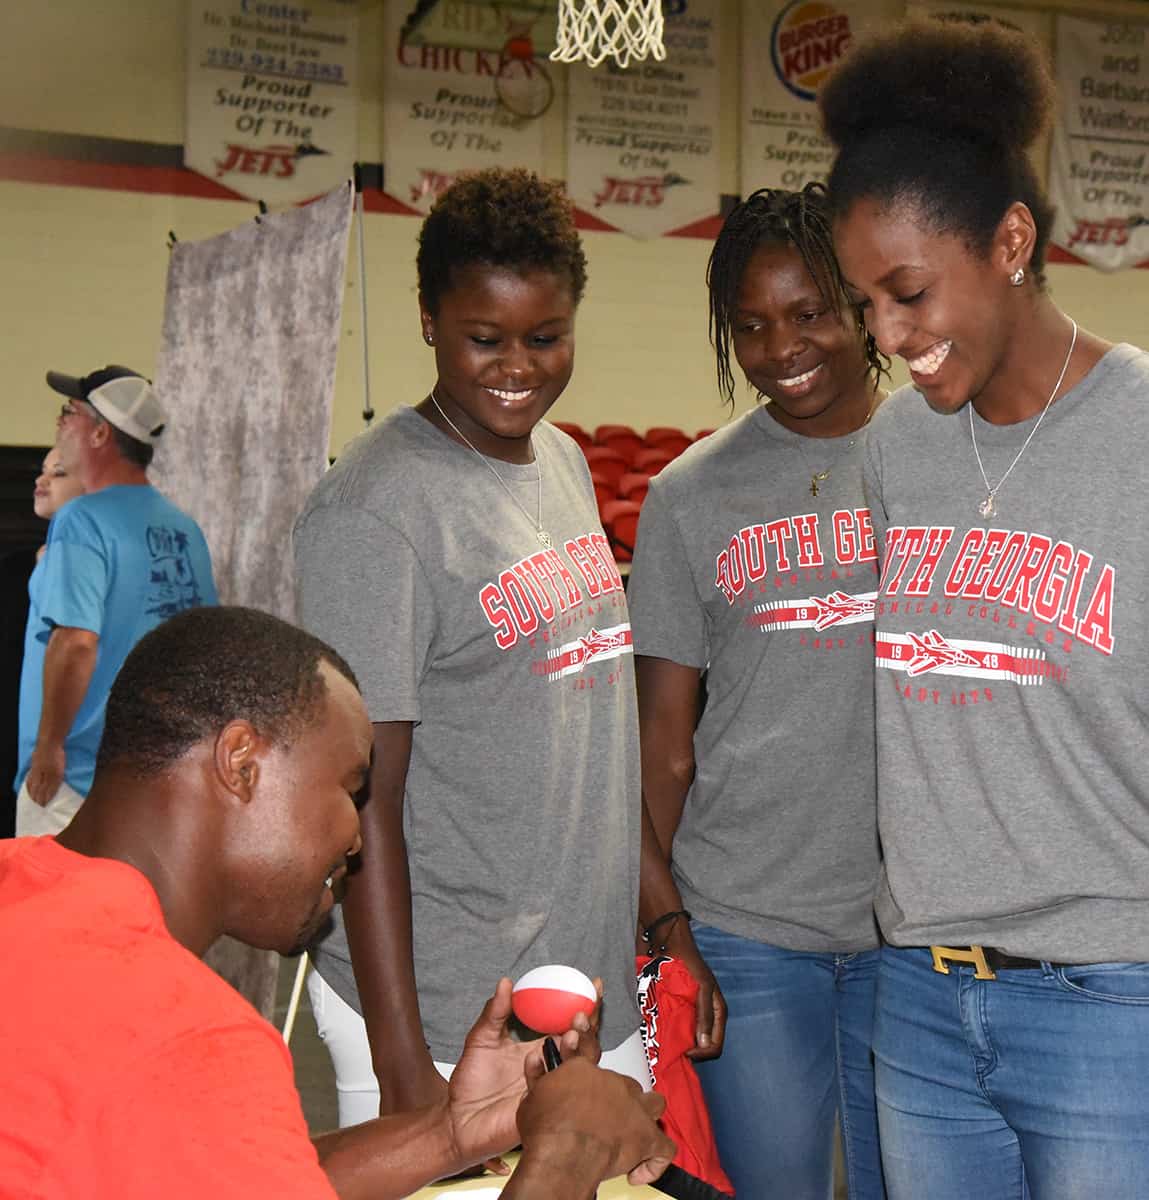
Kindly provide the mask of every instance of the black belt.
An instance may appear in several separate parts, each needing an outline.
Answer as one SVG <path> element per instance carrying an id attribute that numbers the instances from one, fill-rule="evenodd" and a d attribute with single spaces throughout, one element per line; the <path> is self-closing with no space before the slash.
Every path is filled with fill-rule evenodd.
<path id="1" fill-rule="evenodd" d="M 948 963 L 964 963 L 975 967 L 975 979 L 993 979 L 997 970 L 1043 969 L 1043 961 L 1009 954 L 990 946 L 949 947 L 932 944 L 929 948 L 933 959 L 933 969 L 943 974 L 949 974 Z M 1051 967 L 1056 968 L 1065 964 L 1049 963 Z"/>

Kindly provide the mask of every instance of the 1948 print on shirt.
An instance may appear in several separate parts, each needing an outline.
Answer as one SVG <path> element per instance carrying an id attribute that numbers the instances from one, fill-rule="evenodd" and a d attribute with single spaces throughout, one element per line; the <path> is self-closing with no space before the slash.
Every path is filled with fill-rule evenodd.
<path id="1" fill-rule="evenodd" d="M 993 701 L 991 682 L 1004 681 L 1023 687 L 1066 682 L 1070 668 L 1050 662 L 1043 644 L 1069 654 L 1076 642 L 1110 657 L 1114 650 L 1113 614 L 1116 573 L 1111 563 L 1097 563 L 1089 552 L 1038 533 L 971 526 L 958 538 L 953 526 L 892 526 L 887 531 L 877 616 L 905 618 L 905 633 L 888 630 L 897 622 L 886 619 L 876 638 L 876 664 L 918 682 L 925 675 L 964 675 L 984 684 L 975 691 L 952 694 L 953 703 Z M 938 627 L 947 618 L 985 624 L 993 639 L 961 638 L 944 635 Z M 904 698 L 937 704 L 945 698 L 940 690 L 897 681 Z M 955 545 L 951 561 L 943 568 L 943 560 Z M 1039 644 L 1021 644 L 1022 638 Z"/>
<path id="2" fill-rule="evenodd" d="M 633 654 L 632 636 L 623 596 L 623 583 L 607 540 L 601 532 L 589 532 L 566 540 L 562 547 L 578 575 L 578 579 L 556 549 L 545 549 L 520 559 L 483 586 L 478 597 L 499 649 L 507 651 L 525 639 L 532 648 L 546 646 L 545 656 L 531 661 L 531 672 L 554 682 L 574 675 L 576 689 L 593 687 L 595 680 L 582 674 L 586 665 Z M 583 634 L 572 631 L 590 615 L 596 623 Z M 618 681 L 618 671 L 607 674 L 606 681 L 611 684 Z"/>
<path id="3" fill-rule="evenodd" d="M 817 513 L 804 513 L 742 527 L 730 538 L 726 547 L 716 555 L 714 585 L 732 606 L 768 591 L 770 584 L 764 582 L 772 573 L 774 589 L 814 584 L 808 595 L 755 603 L 746 623 L 765 632 L 784 629 L 809 629 L 819 634 L 842 626 L 873 621 L 876 591 L 848 592 L 845 588 L 858 570 L 876 572 L 877 552 L 868 508 L 836 509 L 829 521 L 829 540 L 833 556 L 830 565 L 822 544 L 824 535 Z M 816 649 L 844 648 L 848 639 L 831 637 L 810 639 L 803 633 L 801 643 Z"/>

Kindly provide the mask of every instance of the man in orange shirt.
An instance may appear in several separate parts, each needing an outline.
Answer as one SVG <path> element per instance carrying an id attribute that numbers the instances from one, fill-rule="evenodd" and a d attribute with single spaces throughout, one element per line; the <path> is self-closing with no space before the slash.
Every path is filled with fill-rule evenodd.
<path id="1" fill-rule="evenodd" d="M 371 726 L 349 667 L 318 639 L 265 614 L 237 608 L 201 608 L 181 614 L 145 637 L 130 654 L 111 691 L 94 785 L 70 826 L 58 835 L 0 843 L 0 933 L 7 985 L 0 991 L 0 1194 L 22 1200 L 271 1197 L 401 1197 L 427 1182 L 523 1143 L 523 1157 L 503 1196 L 584 1200 L 602 1179 L 629 1169 L 632 1182 L 649 1182 L 667 1165 L 675 1150 L 654 1123 L 662 1103 L 631 1082 L 585 1061 L 597 1046 L 586 1023 L 562 1038 L 565 1063 L 544 1079 L 540 1048 L 509 1039 L 510 982 L 504 978 L 473 1029 L 444 1101 L 309 1141 L 285 1047 L 274 1029 L 198 958 L 224 932 L 256 946 L 293 954 L 310 942 L 335 905 L 334 890 L 360 844 L 356 804 L 370 768 Z"/>

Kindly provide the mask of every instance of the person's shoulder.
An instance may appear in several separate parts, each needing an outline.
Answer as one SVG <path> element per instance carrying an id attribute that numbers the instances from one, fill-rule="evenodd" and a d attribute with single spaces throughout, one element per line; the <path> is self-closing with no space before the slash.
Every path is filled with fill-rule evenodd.
<path id="1" fill-rule="evenodd" d="M 1110 347 L 1094 368 L 1112 385 L 1133 387 L 1143 392 L 1146 381 L 1149 381 L 1149 352 L 1137 346 L 1127 343 L 1119 343 Z"/>
<path id="2" fill-rule="evenodd" d="M 346 445 L 314 489 L 303 512 L 322 506 L 345 506 L 372 510 L 384 506 L 409 490 L 425 471 L 427 457 L 433 453 L 433 442 L 430 436 L 436 432 L 413 408 L 405 407 L 393 411 L 362 432 Z"/>
<path id="3" fill-rule="evenodd" d="M 687 493 L 696 499 L 700 490 L 711 484 L 717 487 L 724 486 L 717 474 L 737 465 L 740 460 L 751 457 L 764 443 L 754 437 L 753 423 L 755 414 L 751 411 L 733 420 L 693 443 L 655 475 L 651 481 L 652 488 L 659 492 L 676 496 Z"/>
<path id="4" fill-rule="evenodd" d="M 532 432 L 533 439 L 556 457 L 566 461 L 576 471 L 586 460 L 578 443 L 567 433 L 548 421 L 544 420 L 537 424 Z"/>
<path id="5" fill-rule="evenodd" d="M 48 541 L 59 540 L 75 540 L 98 535 L 116 509 L 105 491 L 82 494 L 73 498 L 57 510 L 50 523 Z"/>
<path id="6" fill-rule="evenodd" d="M 865 437 L 872 444 L 884 444 L 897 434 L 904 433 L 932 417 L 936 420 L 938 415 L 932 413 L 920 392 L 911 384 L 906 384 L 893 391 L 875 410 L 866 428 Z"/>
<path id="7" fill-rule="evenodd" d="M 328 521 L 343 522 L 345 515 L 374 527 L 383 522 L 401 530 L 411 514 L 425 507 L 418 500 L 441 468 L 441 451 L 434 442 L 441 435 L 413 408 L 400 408 L 388 414 L 348 443 L 309 495 L 295 523 L 296 537 L 307 527 L 317 527 L 312 519 L 320 513 Z"/>
<path id="8" fill-rule="evenodd" d="M 925 403 L 921 393 L 911 384 L 905 384 L 891 392 L 875 409 L 869 423 L 870 429 L 881 429 L 898 420 L 904 419 L 907 414 L 918 413 Z"/>

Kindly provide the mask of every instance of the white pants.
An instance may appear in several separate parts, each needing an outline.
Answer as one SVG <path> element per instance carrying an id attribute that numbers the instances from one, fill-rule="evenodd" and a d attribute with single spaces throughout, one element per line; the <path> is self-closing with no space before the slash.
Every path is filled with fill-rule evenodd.
<path id="1" fill-rule="evenodd" d="M 319 1035 L 329 1051 L 335 1069 L 340 1128 L 344 1128 L 378 1117 L 380 1103 L 378 1085 L 373 1072 L 369 1044 L 363 1018 L 329 987 L 318 973 L 312 969 L 308 977 L 308 992 Z M 653 1085 L 638 1029 L 620 1045 L 602 1054 L 600 1065 L 635 1078 L 648 1091 Z M 450 1078 L 455 1065 L 436 1061 L 434 1066 L 445 1079 Z"/>
<path id="2" fill-rule="evenodd" d="M 34 836 L 59 833 L 69 824 L 84 797 L 65 783 L 61 783 L 57 791 L 46 806 L 39 805 L 31 798 L 26 782 L 21 785 L 16 804 L 16 823 L 15 830 L 17 836 Z"/>

